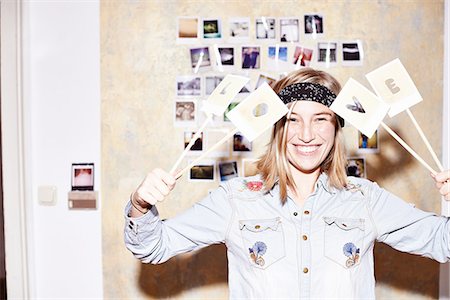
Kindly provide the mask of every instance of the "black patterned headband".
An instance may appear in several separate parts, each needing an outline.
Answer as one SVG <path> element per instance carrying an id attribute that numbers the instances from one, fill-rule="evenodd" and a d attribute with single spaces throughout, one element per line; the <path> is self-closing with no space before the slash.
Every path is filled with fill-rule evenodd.
<path id="1" fill-rule="evenodd" d="M 305 82 L 302 82 L 289 85 L 282 89 L 278 94 L 281 100 L 286 104 L 296 101 L 312 101 L 320 103 L 328 107 L 330 107 L 333 102 L 337 96 L 329 89 L 321 84 Z M 342 128 L 344 125 L 344 120 L 340 116 L 336 115 L 338 119 Z"/>

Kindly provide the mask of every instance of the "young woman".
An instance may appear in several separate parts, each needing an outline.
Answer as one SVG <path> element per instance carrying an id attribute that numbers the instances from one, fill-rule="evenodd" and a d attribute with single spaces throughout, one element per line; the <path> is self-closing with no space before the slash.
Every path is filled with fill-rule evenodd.
<path id="1" fill-rule="evenodd" d="M 415 208 L 368 180 L 346 176 L 345 169 L 346 161 L 342 138 L 343 121 L 328 108 L 341 90 L 338 81 L 325 72 L 306 68 L 292 73 L 275 84 L 274 89 L 290 109 L 288 114 L 274 125 L 272 137 L 266 152 L 258 162 L 259 175 L 247 178 L 237 178 L 227 181 L 201 201 L 175 218 L 163 221 L 159 219 L 155 204 L 164 199 L 175 186 L 175 177 L 160 169 L 153 170 L 136 189 L 125 209 L 126 216 L 125 237 L 126 247 L 144 263 L 161 263 L 178 254 L 198 249 L 214 243 L 224 243 L 227 247 L 230 298 L 375 298 L 373 249 L 375 241 L 383 242 L 399 250 L 432 258 L 440 262 L 450 261 L 450 220 Z M 433 175 L 442 196 L 450 200 L 449 171 Z"/>

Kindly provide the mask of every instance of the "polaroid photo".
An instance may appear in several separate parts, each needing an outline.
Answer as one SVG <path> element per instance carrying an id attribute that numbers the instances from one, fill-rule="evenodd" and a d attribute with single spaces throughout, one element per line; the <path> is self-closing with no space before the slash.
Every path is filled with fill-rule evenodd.
<path id="1" fill-rule="evenodd" d="M 318 51 L 317 59 L 317 63 L 321 65 L 325 65 L 327 68 L 333 66 L 337 65 L 337 53 L 338 43 L 336 42 L 319 42 L 317 45 L 317 53 Z"/>
<path id="2" fill-rule="evenodd" d="M 232 42 L 244 41 L 248 41 L 249 39 L 250 23 L 250 18 L 230 18 L 229 21 L 229 35 L 228 40 Z"/>
<path id="3" fill-rule="evenodd" d="M 201 133 L 200 137 L 196 140 L 189 150 L 188 154 L 192 155 L 201 154 L 203 151 L 203 146 L 204 142 L 203 133 Z M 194 131 L 184 131 L 183 135 L 183 139 L 184 145 L 183 150 L 186 149 L 186 148 L 191 141 L 194 136 L 196 132 Z"/>
<path id="4" fill-rule="evenodd" d="M 363 58 L 364 54 L 362 44 L 362 42 L 358 40 L 354 41 L 344 42 L 341 42 L 342 50 L 342 66 L 362 66 L 363 64 Z"/>
<path id="5" fill-rule="evenodd" d="M 223 38 L 222 29 L 221 19 L 217 18 L 208 18 L 202 20 L 202 35 L 203 41 L 207 41 L 211 40 L 213 42 L 217 42 L 218 40 Z"/>
<path id="6" fill-rule="evenodd" d="M 271 17 L 262 17 L 260 18 L 256 18 L 255 25 L 256 39 L 262 41 L 266 40 L 269 41 L 274 41 L 276 38 L 276 19 Z"/>
<path id="7" fill-rule="evenodd" d="M 283 18 L 281 19 L 280 20 L 280 42 L 289 42 L 293 43 L 295 42 L 299 42 L 299 19 L 297 18 Z"/>
<path id="8" fill-rule="evenodd" d="M 310 36 L 314 39 L 316 39 L 318 35 L 322 35 L 324 33 L 323 26 L 323 17 L 322 15 L 312 14 L 305 14 L 304 17 L 304 32 L 306 36 Z"/>
<path id="9" fill-rule="evenodd" d="M 242 46 L 242 69 L 260 69 L 260 53 L 261 47 L 259 46 Z"/>
<path id="10" fill-rule="evenodd" d="M 197 97 L 201 96 L 202 92 L 201 85 L 201 78 L 200 76 L 192 75 L 188 75 L 184 76 L 177 76 L 176 79 L 176 94 L 178 97 L 189 96 L 193 96 Z"/>
<path id="11" fill-rule="evenodd" d="M 265 82 L 270 86 L 272 87 L 275 82 L 277 81 L 276 77 L 266 73 L 260 73 L 256 84 L 255 89 L 256 89 L 260 86 Z"/>
<path id="12" fill-rule="evenodd" d="M 241 167 L 242 171 L 241 173 L 243 177 L 248 177 L 253 176 L 258 174 L 258 172 L 256 164 L 258 160 L 256 159 L 242 159 L 241 162 Z"/>
<path id="13" fill-rule="evenodd" d="M 239 132 L 233 136 L 233 151 L 232 149 L 233 154 L 237 154 L 250 153 L 252 152 L 252 142 L 251 142 L 243 135 Z"/>
<path id="14" fill-rule="evenodd" d="M 222 75 L 206 75 L 205 78 L 205 95 L 210 96 L 212 93 L 224 78 L 226 76 Z"/>
<path id="15" fill-rule="evenodd" d="M 360 153 L 379 153 L 379 145 L 378 130 L 376 130 L 374 134 L 369 138 L 365 135 L 358 131 L 358 148 L 357 152 Z"/>
<path id="16" fill-rule="evenodd" d="M 267 55 L 266 64 L 265 68 L 270 71 L 278 72 L 283 71 L 292 71 L 293 67 L 291 63 L 288 62 L 288 47 L 286 46 L 281 46 L 278 44 L 272 46 L 268 46 L 267 51 Z"/>
<path id="17" fill-rule="evenodd" d="M 197 101 L 195 100 L 180 99 L 176 99 L 174 109 L 174 125 L 177 127 L 186 127 L 190 126 L 195 127 L 196 125 L 197 105 Z"/>
<path id="18" fill-rule="evenodd" d="M 192 167 L 189 172 L 189 181 L 215 181 L 215 161 L 203 161 Z M 189 164 L 193 162 L 191 161 L 190 160 Z"/>
<path id="19" fill-rule="evenodd" d="M 351 176 L 363 178 L 367 178 L 366 173 L 366 165 L 365 158 L 359 157 L 351 157 L 347 159 L 348 164 L 347 162 L 346 170 L 347 176 Z"/>
<path id="20" fill-rule="evenodd" d="M 73 163 L 71 170 L 71 179 L 72 191 L 94 191 L 94 163 Z"/>
<path id="21" fill-rule="evenodd" d="M 223 137 L 227 134 L 229 129 L 225 128 L 219 128 L 215 129 L 208 129 L 205 133 L 205 140 L 204 142 L 206 152 L 210 149 L 220 141 L 221 141 Z M 230 155 L 230 141 L 228 140 L 222 144 L 217 148 L 213 151 L 208 154 L 209 157 L 216 157 L 214 158 L 223 157 L 229 157 Z"/>
<path id="22" fill-rule="evenodd" d="M 191 67 L 193 68 L 193 72 L 196 74 L 197 73 L 201 70 L 205 70 L 210 69 L 211 65 L 211 59 L 209 51 L 209 47 L 199 47 L 195 48 L 190 48 Z"/>
<path id="23" fill-rule="evenodd" d="M 213 47 L 214 48 L 215 58 L 215 66 L 218 70 L 219 72 L 223 72 L 226 70 L 233 70 L 236 62 L 236 51 L 235 47 L 231 46 L 224 46 L 226 45 L 219 46 L 215 43 Z"/>
<path id="24" fill-rule="evenodd" d="M 296 67 L 297 71 L 301 67 L 309 67 L 311 63 L 313 55 L 313 49 L 311 49 L 299 46 L 296 46 L 295 51 L 293 57 L 293 63 Z"/>
<path id="25" fill-rule="evenodd" d="M 200 22 L 198 17 L 178 17 L 177 28 L 177 43 L 181 44 L 198 43 L 199 39 L 200 26 Z"/>
<path id="26" fill-rule="evenodd" d="M 238 173 L 237 161 L 226 161 L 222 162 L 217 162 L 219 173 L 220 181 L 226 181 L 228 180 L 239 176 Z"/>

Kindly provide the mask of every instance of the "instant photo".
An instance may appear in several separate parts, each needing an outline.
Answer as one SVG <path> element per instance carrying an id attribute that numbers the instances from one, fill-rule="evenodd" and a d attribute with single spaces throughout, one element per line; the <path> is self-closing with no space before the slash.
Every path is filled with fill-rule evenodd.
<path id="1" fill-rule="evenodd" d="M 240 103 L 238 102 L 231 102 L 228 106 L 224 113 L 223 118 L 224 122 L 228 122 L 232 123 L 231 122 L 227 117 L 226 114 L 234 108 Z"/>
<path id="2" fill-rule="evenodd" d="M 245 69 L 259 69 L 260 67 L 260 47 L 249 47 L 246 46 L 242 47 L 242 68 Z"/>
<path id="3" fill-rule="evenodd" d="M 358 131 L 358 153 L 379 153 L 378 138 L 378 129 L 370 138 Z"/>
<path id="4" fill-rule="evenodd" d="M 199 19 L 195 17 L 179 17 L 178 20 L 178 29 L 177 42 L 182 43 L 189 43 L 196 42 L 198 41 Z"/>
<path id="5" fill-rule="evenodd" d="M 346 169 L 347 175 L 347 176 L 351 176 L 363 178 L 366 178 L 366 172 L 365 159 L 363 158 L 348 158 L 347 161 L 348 161 Z"/>
<path id="6" fill-rule="evenodd" d="M 196 122 L 196 101 L 188 101 L 176 100 L 175 103 L 175 125 L 180 126 L 194 126 L 196 125 L 195 120 Z"/>
<path id="7" fill-rule="evenodd" d="M 256 21 L 256 39 L 261 40 L 269 40 L 267 39 L 274 40 L 276 37 L 276 22 L 275 18 L 267 18 L 263 17 L 261 18 L 257 18 Z"/>
<path id="8" fill-rule="evenodd" d="M 201 77 L 199 76 L 177 76 L 177 96 L 201 96 Z"/>
<path id="9" fill-rule="evenodd" d="M 323 34 L 323 17 L 319 15 L 305 15 L 304 18 L 304 22 L 305 34 L 309 35 L 309 34 L 313 36 L 315 39 L 315 35 L 319 34 Z"/>
<path id="10" fill-rule="evenodd" d="M 194 70 L 194 73 L 197 73 L 200 69 L 205 68 L 207 68 L 211 66 L 211 61 L 210 57 L 209 48 L 207 47 L 202 47 L 198 48 L 190 48 L 191 65 Z"/>
<path id="11" fill-rule="evenodd" d="M 294 18 L 290 18 L 286 19 L 280 19 L 280 42 L 299 42 L 299 20 Z"/>
<path id="12" fill-rule="evenodd" d="M 218 51 L 219 53 L 222 66 L 234 66 L 235 62 L 234 57 L 235 59 L 235 51 L 234 47 L 218 47 Z"/>
<path id="13" fill-rule="evenodd" d="M 244 136 L 240 133 L 236 133 L 233 137 L 233 152 L 251 152 L 252 150 L 252 143 Z"/>
<path id="14" fill-rule="evenodd" d="M 205 94 L 209 96 L 215 89 L 220 83 L 224 78 L 225 77 L 220 75 L 216 76 L 208 75 L 209 76 L 205 76 Z"/>
<path id="15" fill-rule="evenodd" d="M 238 173 L 237 162 L 235 161 L 232 161 L 228 162 L 219 162 L 218 165 L 219 173 L 220 177 L 220 181 L 226 181 L 233 178 L 238 177 Z"/>
<path id="16" fill-rule="evenodd" d="M 342 42 L 342 66 L 362 66 L 363 64 L 363 60 L 362 43 L 358 41 L 354 41 L 356 42 Z"/>
<path id="17" fill-rule="evenodd" d="M 189 176 L 189 180 L 194 181 L 213 181 L 215 180 L 214 176 L 215 170 L 214 166 L 214 162 L 204 162 L 206 163 L 201 163 L 192 167 L 190 170 Z"/>
<path id="18" fill-rule="evenodd" d="M 265 82 L 270 86 L 274 86 L 273 85 L 277 80 L 275 77 L 270 75 L 261 73 L 258 78 L 255 88 L 256 89 L 260 86 Z"/>
<path id="19" fill-rule="evenodd" d="M 94 163 L 73 163 L 72 166 L 71 182 L 72 188 L 72 192 L 77 190 L 82 191 L 94 191 Z"/>
<path id="20" fill-rule="evenodd" d="M 232 41 L 245 41 L 249 39 L 250 18 L 233 18 L 229 20 L 229 40 Z"/>
<path id="21" fill-rule="evenodd" d="M 201 133 L 200 137 L 197 139 L 196 140 L 192 146 L 191 145 L 190 151 L 196 152 L 197 153 L 202 151 L 203 149 L 203 133 Z M 189 132 L 184 132 L 184 148 L 186 148 L 191 141 L 196 132 L 188 131 Z"/>
<path id="22" fill-rule="evenodd" d="M 222 38 L 222 34 L 221 21 L 220 19 L 203 19 L 202 24 L 203 22 L 203 38 L 206 39 L 218 39 Z"/>
<path id="23" fill-rule="evenodd" d="M 311 63 L 312 59 L 313 51 L 314 50 L 306 48 L 298 46 L 297 46 L 294 53 L 293 60 L 293 64 L 299 67 L 309 67 Z"/>
<path id="24" fill-rule="evenodd" d="M 318 43 L 318 63 L 324 64 L 328 66 L 331 65 L 335 65 L 337 62 L 337 43 L 335 42 L 322 42 Z"/>

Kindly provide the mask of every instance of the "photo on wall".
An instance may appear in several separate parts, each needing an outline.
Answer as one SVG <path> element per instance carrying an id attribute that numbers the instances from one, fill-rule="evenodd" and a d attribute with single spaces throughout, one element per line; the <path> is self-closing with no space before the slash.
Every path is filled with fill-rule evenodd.
<path id="1" fill-rule="evenodd" d="M 295 51 L 293 57 L 293 64 L 297 66 L 297 70 L 300 67 L 309 67 L 311 63 L 313 54 L 313 49 L 305 48 L 300 46 L 296 46 Z"/>
<path id="2" fill-rule="evenodd" d="M 184 76 L 177 76 L 176 79 L 176 95 L 181 97 L 184 96 L 201 96 L 201 77 L 199 76 L 191 75 L 188 75 Z"/>
<path id="3" fill-rule="evenodd" d="M 342 47 L 342 66 L 362 66 L 363 64 L 363 53 L 362 42 L 360 41 L 353 41 L 349 42 L 343 42 L 341 43 Z"/>
<path id="4" fill-rule="evenodd" d="M 215 181 L 215 162 L 213 161 L 204 161 L 194 166 L 190 169 L 189 176 L 189 181 Z M 189 164 L 191 163 L 193 162 L 189 162 Z"/>
<path id="5" fill-rule="evenodd" d="M 196 73 L 201 69 L 206 69 L 211 66 L 211 61 L 210 57 L 209 48 L 207 47 L 201 47 L 197 48 L 191 48 L 190 51 L 191 65 L 194 70 L 194 73 Z"/>
<path id="6" fill-rule="evenodd" d="M 220 83 L 224 78 L 224 76 L 222 75 L 206 75 L 205 78 L 205 95 L 209 96 L 215 89 Z"/>
<path id="7" fill-rule="evenodd" d="M 358 131 L 358 153 L 379 153 L 379 147 L 378 130 L 376 130 L 374 134 L 369 138 L 365 135 Z"/>
<path id="8" fill-rule="evenodd" d="M 204 19 L 202 20 L 203 28 L 203 38 L 206 39 L 218 39 L 222 38 L 222 31 L 221 20 L 219 19 Z"/>
<path id="9" fill-rule="evenodd" d="M 80 190 L 83 191 L 94 191 L 94 163 L 73 163 L 72 166 L 71 183 L 72 187 L 72 191 Z"/>
<path id="10" fill-rule="evenodd" d="M 250 18 L 231 18 L 229 21 L 229 34 L 230 32 L 229 39 L 231 41 L 245 41 L 249 39 Z"/>
<path id="11" fill-rule="evenodd" d="M 273 46 L 269 46 L 268 49 L 268 59 L 275 60 L 284 61 L 282 62 L 287 62 L 288 58 L 288 47 L 283 46 L 279 47 Z"/>
<path id="12" fill-rule="evenodd" d="M 185 100 L 177 99 L 175 102 L 174 120 L 174 124 L 179 127 L 180 126 L 195 126 L 196 124 L 196 100 Z"/>
<path id="13" fill-rule="evenodd" d="M 230 103 L 225 111 L 223 116 L 223 120 L 224 122 L 228 122 L 231 123 L 231 122 L 226 115 L 227 115 L 227 113 L 237 106 L 240 103 L 238 102 L 234 101 Z"/>
<path id="14" fill-rule="evenodd" d="M 235 63 L 235 48 L 233 47 L 227 47 L 221 46 L 223 47 L 218 47 L 218 51 L 220 56 L 222 66 L 226 66 L 233 67 Z"/>
<path id="15" fill-rule="evenodd" d="M 242 69 L 259 69 L 260 67 L 260 47 L 258 46 L 243 46 L 242 49 Z"/>
<path id="16" fill-rule="evenodd" d="M 318 50 L 318 58 L 317 62 L 323 64 L 327 65 L 325 66 L 336 65 L 337 63 L 337 50 L 338 44 L 335 42 L 320 42 L 317 44 Z"/>
<path id="17" fill-rule="evenodd" d="M 233 136 L 233 152 L 240 152 L 238 153 L 247 152 L 251 152 L 252 150 L 252 143 L 243 135 L 239 132 Z"/>
<path id="18" fill-rule="evenodd" d="M 346 168 L 347 176 L 351 176 L 363 178 L 366 178 L 366 165 L 365 158 L 361 157 L 351 157 L 347 159 L 348 163 Z"/>
<path id="19" fill-rule="evenodd" d="M 256 89 L 260 86 L 265 82 L 270 86 L 272 86 L 277 80 L 275 77 L 265 73 L 260 73 L 256 84 L 255 89 Z"/>
<path id="20" fill-rule="evenodd" d="M 220 181 L 226 181 L 233 178 L 238 177 L 238 173 L 237 162 L 235 161 L 227 161 L 225 162 L 218 162 L 218 167 L 220 179 Z"/>
<path id="21" fill-rule="evenodd" d="M 256 19 L 256 25 L 255 29 L 256 33 L 256 39 L 259 40 L 275 40 L 276 36 L 276 19 L 274 18 L 270 18 L 262 17 Z"/>
<path id="22" fill-rule="evenodd" d="M 197 139 L 191 147 L 189 151 L 190 151 L 193 153 L 200 153 L 203 149 L 203 133 L 201 133 L 200 137 Z M 196 132 L 190 131 L 185 131 L 184 134 L 184 149 L 186 148 L 191 141 Z"/>
<path id="23" fill-rule="evenodd" d="M 295 18 L 282 18 L 284 19 L 280 19 L 280 42 L 299 42 L 299 19 Z"/>
<path id="24" fill-rule="evenodd" d="M 196 17 L 178 17 L 177 29 L 177 42 L 183 43 L 196 42 L 198 39 L 199 23 L 199 19 Z"/>
<path id="25" fill-rule="evenodd" d="M 312 35 L 314 39 L 318 34 L 322 34 L 324 33 L 323 28 L 323 16 L 314 14 L 316 15 L 304 15 L 304 25 L 305 31 L 304 31 L 306 35 Z"/>

